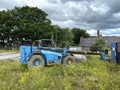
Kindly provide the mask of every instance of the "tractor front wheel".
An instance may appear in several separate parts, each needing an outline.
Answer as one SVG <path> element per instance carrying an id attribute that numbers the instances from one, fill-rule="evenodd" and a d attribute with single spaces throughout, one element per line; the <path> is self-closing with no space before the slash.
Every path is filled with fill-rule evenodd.
<path id="1" fill-rule="evenodd" d="M 38 55 L 33 55 L 28 62 L 28 68 L 39 66 L 44 67 L 44 58 L 43 60 L 42 56 Z"/>
<path id="2" fill-rule="evenodd" d="M 63 65 L 70 65 L 76 63 L 76 61 L 75 57 L 69 55 L 63 58 L 63 63 L 62 61 Z"/>

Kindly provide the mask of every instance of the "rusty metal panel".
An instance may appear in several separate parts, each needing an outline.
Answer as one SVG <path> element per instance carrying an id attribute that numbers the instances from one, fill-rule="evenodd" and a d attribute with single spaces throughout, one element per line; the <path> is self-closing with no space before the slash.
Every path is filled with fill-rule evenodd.
<path id="1" fill-rule="evenodd" d="M 119 65 L 120 63 L 120 53 L 118 51 L 116 57 L 116 61 Z"/>
<path id="2" fill-rule="evenodd" d="M 116 61 L 119 65 L 120 63 L 120 42 L 117 42 L 116 47 Z"/>
<path id="3" fill-rule="evenodd" d="M 119 52 L 120 52 L 120 42 L 117 43 L 116 51 Z"/>

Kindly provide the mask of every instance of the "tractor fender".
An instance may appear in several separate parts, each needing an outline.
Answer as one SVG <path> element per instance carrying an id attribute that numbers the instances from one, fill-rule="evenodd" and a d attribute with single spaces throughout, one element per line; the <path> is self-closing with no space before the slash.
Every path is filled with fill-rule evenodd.
<path id="1" fill-rule="evenodd" d="M 41 53 L 41 51 L 40 50 L 37 50 L 33 51 L 32 55 L 31 53 L 27 60 L 29 61 L 32 56 L 35 55 L 40 55 Z"/>
<path id="2" fill-rule="evenodd" d="M 69 53 L 66 54 L 62 57 L 65 58 L 67 56 L 75 56 L 73 54 Z"/>
<path id="3" fill-rule="evenodd" d="M 68 56 L 73 56 L 74 58 L 74 55 L 70 53 L 65 54 L 62 58 L 62 62 L 64 58 Z"/>
<path id="4" fill-rule="evenodd" d="M 41 51 L 42 50 L 35 50 L 34 52 L 33 50 L 33 55 L 37 54 L 40 55 Z"/>

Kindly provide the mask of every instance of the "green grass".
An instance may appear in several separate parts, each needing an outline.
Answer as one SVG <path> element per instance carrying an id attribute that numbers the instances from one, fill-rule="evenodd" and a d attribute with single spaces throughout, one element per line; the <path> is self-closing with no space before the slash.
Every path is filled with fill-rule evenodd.
<path id="1" fill-rule="evenodd" d="M 116 63 L 110 63 L 99 60 L 99 57 L 97 56 L 86 56 L 90 59 L 83 62 L 80 62 L 74 65 L 67 66 L 59 65 L 51 67 L 45 67 L 43 68 L 37 67 L 30 70 L 27 69 L 27 66 L 23 65 L 21 65 L 19 61 L 1 61 L 0 64 L 0 90 L 120 90 L 120 66 L 115 64 Z"/>

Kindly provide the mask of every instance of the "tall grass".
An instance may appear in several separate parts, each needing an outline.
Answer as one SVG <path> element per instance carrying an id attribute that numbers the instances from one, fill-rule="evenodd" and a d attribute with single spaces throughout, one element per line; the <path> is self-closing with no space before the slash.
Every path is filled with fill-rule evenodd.
<path id="1" fill-rule="evenodd" d="M 28 70 L 26 66 L 22 65 L 21 65 L 19 61 L 1 61 L 0 64 L 0 90 L 120 90 L 120 84 L 119 86 L 120 80 L 120 70 L 119 72 L 120 67 L 114 63 L 110 63 L 99 60 L 99 57 L 95 56 L 87 56 L 89 57 L 88 60 L 81 62 L 78 63 L 74 65 L 65 66 L 63 65 L 59 65 L 51 67 L 45 67 L 43 68 L 37 67 L 30 70 Z"/>

